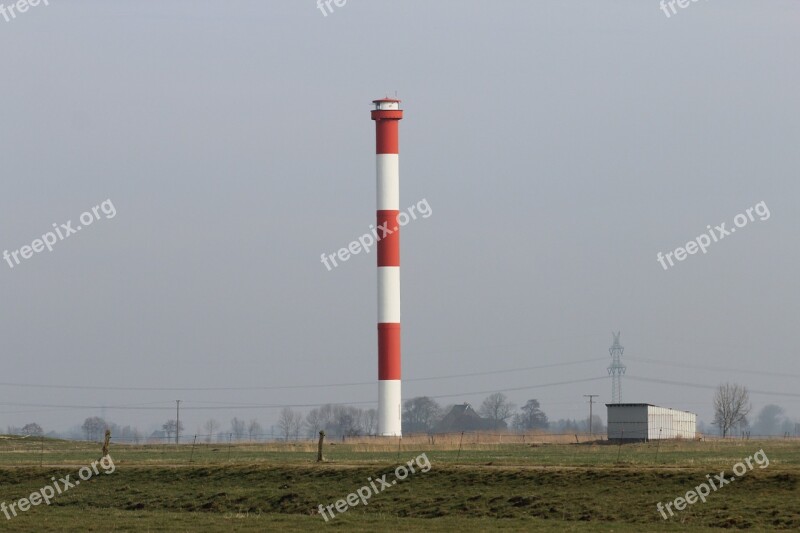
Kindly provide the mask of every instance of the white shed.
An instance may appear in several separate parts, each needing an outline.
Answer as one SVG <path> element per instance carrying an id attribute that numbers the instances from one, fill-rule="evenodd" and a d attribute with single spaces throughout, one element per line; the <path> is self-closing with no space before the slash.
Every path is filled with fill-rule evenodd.
<path id="1" fill-rule="evenodd" d="M 627 440 L 642 441 L 662 439 L 694 439 L 696 432 L 696 414 L 690 412 L 640 403 L 621 403 L 617 404 L 606 404 L 608 417 L 608 440 Z"/>

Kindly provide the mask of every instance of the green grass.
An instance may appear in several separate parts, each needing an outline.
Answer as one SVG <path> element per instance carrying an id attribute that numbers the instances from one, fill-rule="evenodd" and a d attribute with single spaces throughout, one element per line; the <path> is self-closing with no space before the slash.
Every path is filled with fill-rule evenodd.
<path id="1" fill-rule="evenodd" d="M 800 443 L 795 441 L 672 442 L 661 444 L 656 460 L 656 445 L 572 445 L 528 446 L 520 444 L 487 445 L 461 451 L 416 445 L 398 451 L 363 451 L 359 444 L 326 446 L 326 463 L 317 465 L 308 446 L 216 445 L 196 447 L 190 464 L 188 446 L 111 447 L 117 472 L 100 475 L 56 497 L 50 506 L 38 506 L 9 521 L 0 513 L 0 522 L 8 531 L 304 531 L 324 527 L 347 531 L 373 531 L 378 528 L 407 531 L 482 531 L 498 529 L 512 531 L 707 531 L 723 529 L 800 529 Z M 0 438 L 0 501 L 12 502 L 65 475 L 75 473 L 100 455 L 96 444 L 46 441 L 43 456 L 40 441 Z M 732 465 L 762 448 L 770 459 L 770 467 L 754 470 L 665 522 L 657 512 L 655 503 L 671 501 L 705 480 L 707 474 L 731 471 Z M 366 507 L 360 504 L 326 523 L 316 512 L 318 504 L 333 504 L 365 484 L 425 451 L 433 466 L 428 473 L 420 472 L 372 497 Z"/>
<path id="2" fill-rule="evenodd" d="M 498 464 L 553 466 L 596 466 L 621 464 L 664 467 L 677 466 L 729 466 L 763 447 L 771 461 L 800 467 L 800 440 L 776 440 L 758 441 L 730 440 L 726 441 L 670 441 L 622 445 L 596 444 L 488 444 L 474 445 L 461 451 L 447 446 L 414 444 L 375 446 L 333 443 L 326 444 L 325 458 L 334 462 L 365 463 L 392 461 L 424 452 L 444 462 L 469 464 L 491 462 Z M 112 454 L 117 463 L 140 464 L 191 464 L 209 464 L 232 463 L 279 463 L 308 464 L 314 462 L 316 455 L 313 444 L 255 444 L 199 443 L 195 446 L 183 443 L 179 445 L 142 445 L 138 446 L 112 445 Z M 44 439 L 44 446 L 39 438 L 0 437 L 0 465 L 76 464 L 83 465 L 87 459 L 99 454 L 100 445 L 93 443 Z"/>

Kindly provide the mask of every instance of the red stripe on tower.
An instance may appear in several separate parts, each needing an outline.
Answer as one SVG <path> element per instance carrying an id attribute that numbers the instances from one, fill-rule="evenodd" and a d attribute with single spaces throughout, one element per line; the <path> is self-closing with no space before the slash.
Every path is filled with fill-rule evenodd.
<path id="1" fill-rule="evenodd" d="M 386 98 L 373 101 L 375 108 L 371 113 L 372 120 L 376 121 L 377 223 L 378 248 L 377 253 L 378 281 L 378 373 L 379 383 L 378 434 L 384 436 L 401 436 L 401 337 L 400 314 L 400 244 L 397 217 L 399 211 L 399 122 L 403 117 L 403 111 L 399 109 L 400 100 Z"/>
<path id="2" fill-rule="evenodd" d="M 378 235 L 380 239 L 377 246 L 377 261 L 378 267 L 383 267 L 388 266 L 399 267 L 400 263 L 399 250 L 400 252 L 399 239 L 399 228 L 397 222 L 397 217 L 400 210 L 377 210 L 377 221 Z"/>

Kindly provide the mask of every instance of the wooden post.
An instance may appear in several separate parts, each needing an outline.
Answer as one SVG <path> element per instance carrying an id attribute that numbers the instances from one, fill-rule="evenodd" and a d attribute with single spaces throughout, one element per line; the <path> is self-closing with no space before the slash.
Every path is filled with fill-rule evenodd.
<path id="1" fill-rule="evenodd" d="M 111 436 L 111 432 L 110 429 L 106 429 L 105 432 L 105 436 L 104 443 L 102 449 L 102 457 L 108 456 L 109 452 L 109 445 Z"/>
<path id="2" fill-rule="evenodd" d="M 659 437 L 657 445 L 656 456 L 656 463 L 658 459 L 659 449 L 660 449 L 661 433 L 663 428 L 660 428 L 659 431 Z"/>
<path id="3" fill-rule="evenodd" d="M 322 462 L 323 460 L 323 444 L 325 435 L 325 431 L 321 430 L 320 432 L 319 430 L 318 452 L 317 457 L 317 462 Z"/>

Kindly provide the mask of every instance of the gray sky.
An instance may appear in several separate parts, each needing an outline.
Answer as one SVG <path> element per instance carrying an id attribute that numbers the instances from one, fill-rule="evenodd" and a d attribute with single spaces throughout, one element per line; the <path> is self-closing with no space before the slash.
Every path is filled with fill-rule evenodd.
<path id="1" fill-rule="evenodd" d="M 349 1 L 325 17 L 312 0 L 134 2 L 130 0 L 52 0 L 0 25 L 2 51 L 0 250 L 15 250 L 109 198 L 118 211 L 12 268 L 0 262 L 2 382 L 57 386 L 230 388 L 355 383 L 363 385 L 282 390 L 141 391 L 0 387 L 0 427 L 38 421 L 46 430 L 71 428 L 101 410 L 42 406 L 132 406 L 170 409 L 182 398 L 187 432 L 194 432 L 206 419 L 257 418 L 268 428 L 278 410 L 232 406 L 377 401 L 375 254 L 356 256 L 330 273 L 319 261 L 367 231 L 375 212 L 374 127 L 369 114 L 371 100 L 397 92 L 406 112 L 401 129 L 401 207 L 426 198 L 434 214 L 406 225 L 402 234 L 403 373 L 408 380 L 584 361 L 573 365 L 467 377 L 404 382 L 403 396 L 433 395 L 441 403 L 479 403 L 487 392 L 565 382 L 574 383 L 506 392 L 516 404 L 537 397 L 551 419 L 584 417 L 588 410 L 582 394 L 594 393 L 609 402 L 608 355 L 612 330 L 621 330 L 628 370 L 621 399 L 692 410 L 710 422 L 713 390 L 636 380 L 642 378 L 714 386 L 725 380 L 795 396 L 751 395 L 755 409 L 774 402 L 799 418 L 797 335 L 800 213 L 797 208 L 800 125 L 799 3 L 791 0 L 697 2 L 667 19 L 656 1 Z M 771 213 L 665 271 L 655 255 L 669 252 L 764 200 Z M 107 410 L 108 420 L 150 429 L 175 415 L 172 410 Z M 734 369 L 701 370 L 687 365 Z"/>

